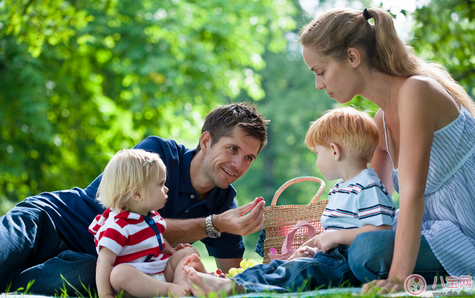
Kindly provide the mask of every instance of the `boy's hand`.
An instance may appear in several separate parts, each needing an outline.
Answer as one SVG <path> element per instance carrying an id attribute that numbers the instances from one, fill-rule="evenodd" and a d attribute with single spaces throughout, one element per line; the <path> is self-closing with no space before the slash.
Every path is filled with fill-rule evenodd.
<path id="1" fill-rule="evenodd" d="M 337 232 L 332 232 L 328 233 L 323 233 L 319 235 L 316 236 L 314 240 L 315 246 L 320 249 L 323 253 L 326 253 L 335 248 L 339 245 L 337 241 L 336 240 Z"/>
<path id="2" fill-rule="evenodd" d="M 318 248 L 313 248 L 309 246 L 301 246 L 286 260 L 289 261 L 296 258 L 306 257 L 311 258 L 320 251 L 319 250 Z"/>
<path id="3" fill-rule="evenodd" d="M 188 243 L 180 243 L 174 247 L 175 252 L 181 249 L 188 247 L 192 247 L 192 245 Z"/>
<path id="4" fill-rule="evenodd" d="M 180 243 L 177 245 L 168 252 L 169 255 L 172 255 L 179 250 L 184 248 L 187 247 L 192 247 L 192 245 L 188 243 Z"/>

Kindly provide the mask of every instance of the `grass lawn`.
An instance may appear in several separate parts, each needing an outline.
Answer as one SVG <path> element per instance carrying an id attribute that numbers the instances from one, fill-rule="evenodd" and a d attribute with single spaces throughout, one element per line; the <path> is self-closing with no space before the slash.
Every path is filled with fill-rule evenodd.
<path id="1" fill-rule="evenodd" d="M 216 265 L 215 259 L 213 257 L 209 257 L 205 246 L 202 242 L 198 241 L 193 244 L 193 245 L 198 251 L 201 257 L 203 263 L 208 272 L 213 272 L 217 270 L 218 269 Z M 243 258 L 246 259 L 246 258 L 253 259 L 256 263 L 261 264 L 263 260 L 263 258 L 256 253 L 253 249 L 246 248 Z"/>
<path id="2" fill-rule="evenodd" d="M 269 298 L 308 298 L 317 296 L 320 297 L 333 297 L 338 298 L 361 297 L 367 298 L 380 297 L 413 297 L 404 292 L 385 296 L 373 294 L 362 295 L 359 293 L 359 289 L 353 288 L 348 289 L 338 289 L 322 290 L 317 293 L 314 291 L 297 293 L 285 294 L 267 293 L 245 294 L 240 296 L 248 298 L 250 297 Z M 205 246 L 201 242 L 197 242 L 192 245 L 197 249 L 201 256 L 204 265 L 208 272 L 214 272 L 217 268 L 214 258 L 209 257 Z M 422 297 L 475 297 L 475 293 L 460 293 L 460 289 L 447 293 L 449 295 L 436 296 L 434 292 L 427 291 L 422 294 Z M 9 294 L 0 294 L 0 298 L 48 298 L 45 296 L 36 295 L 32 294 L 11 293 Z M 247 249 L 244 255 L 244 259 L 248 258 L 252 259 L 258 263 L 262 263 L 262 257 L 261 257 L 251 249 Z M 97 298 L 94 289 L 94 293 L 87 296 L 79 296 L 79 298 Z M 59 294 L 54 297 L 68 297 L 63 289 L 63 294 Z M 209 297 L 218 297 L 218 294 L 214 295 L 213 294 Z M 118 295 L 117 298 L 122 298 L 122 295 Z M 222 295 L 221 297 L 226 297 L 226 295 Z"/>

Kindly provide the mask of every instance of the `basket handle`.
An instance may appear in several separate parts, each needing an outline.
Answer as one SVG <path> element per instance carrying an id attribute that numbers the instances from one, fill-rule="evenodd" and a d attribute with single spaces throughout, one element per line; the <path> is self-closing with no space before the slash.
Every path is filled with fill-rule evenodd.
<path id="1" fill-rule="evenodd" d="M 322 194 L 325 187 L 325 182 L 321 179 L 316 177 L 310 176 L 305 176 L 301 177 L 298 177 L 291 179 L 283 184 L 275 193 L 270 206 L 275 207 L 277 202 L 277 200 L 281 193 L 288 187 L 293 184 L 301 182 L 308 181 L 316 182 L 320 183 L 320 187 L 315 195 L 309 203 L 316 202 L 319 198 L 321 194 Z"/>
<path id="2" fill-rule="evenodd" d="M 282 254 L 293 251 L 292 250 L 292 248 L 291 248 L 295 234 L 300 227 L 307 227 L 307 231 L 308 239 L 314 238 L 316 234 L 315 232 L 315 228 L 310 224 L 306 221 L 299 221 L 294 227 L 292 231 L 287 235 L 283 243 L 281 251 L 282 251 Z"/>

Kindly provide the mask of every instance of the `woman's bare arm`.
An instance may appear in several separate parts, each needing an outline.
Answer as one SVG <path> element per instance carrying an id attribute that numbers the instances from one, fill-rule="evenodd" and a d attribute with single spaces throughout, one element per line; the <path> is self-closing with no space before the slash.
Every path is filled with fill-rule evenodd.
<path id="1" fill-rule="evenodd" d="M 399 132 L 399 152 L 397 161 L 399 184 L 400 207 L 396 232 L 394 252 L 391 269 L 390 268 L 388 279 L 372 282 L 378 287 L 385 287 L 397 291 L 402 290 L 402 285 L 406 278 L 413 272 L 415 265 L 420 245 L 422 218 L 424 211 L 424 195 L 430 160 L 430 153 L 437 120 L 438 111 L 442 109 L 433 98 L 433 92 L 426 82 L 410 79 L 406 80 L 400 89 L 398 98 Z M 363 288 L 363 292 L 368 291 L 370 287 L 367 283 Z"/>

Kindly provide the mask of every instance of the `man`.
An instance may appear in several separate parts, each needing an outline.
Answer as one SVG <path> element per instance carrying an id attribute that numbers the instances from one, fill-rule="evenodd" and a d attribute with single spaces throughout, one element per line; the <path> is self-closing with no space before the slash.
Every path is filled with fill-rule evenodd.
<path id="1" fill-rule="evenodd" d="M 148 137 L 134 147 L 158 153 L 167 167 L 168 202 L 159 212 L 167 221 L 166 239 L 173 245 L 200 240 L 205 243 L 210 255 L 215 257 L 218 267 L 226 271 L 231 267 L 237 267 L 245 250 L 241 237 L 262 229 L 264 202 L 258 199 L 239 208 L 234 199 L 236 192 L 231 184 L 245 174 L 267 141 L 266 120 L 252 107 L 243 103 L 226 105 L 213 110 L 206 117 L 197 149 L 188 149 L 172 140 L 167 140 L 157 137 Z M 85 189 L 77 188 L 70 190 L 45 193 L 24 199 L 0 219 L 0 291 L 11 283 L 11 291 L 24 287 L 32 280 L 36 280 L 30 288 L 30 292 L 52 295 L 60 288 L 65 288 L 74 296 L 73 288 L 86 295 L 88 289 L 95 289 L 94 273 L 97 258 L 93 238 L 87 228 L 96 215 L 102 213 L 104 208 L 95 198 L 101 175 Z"/>

